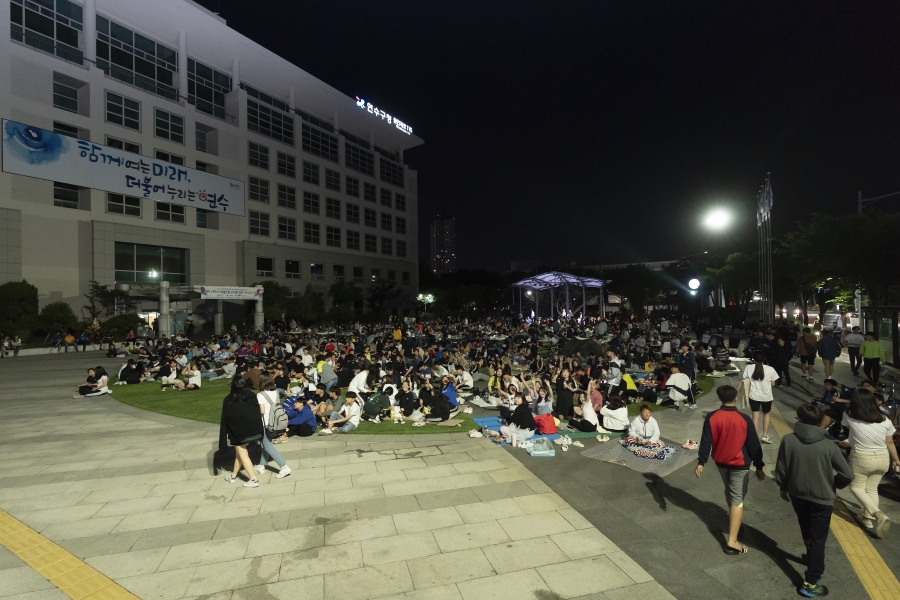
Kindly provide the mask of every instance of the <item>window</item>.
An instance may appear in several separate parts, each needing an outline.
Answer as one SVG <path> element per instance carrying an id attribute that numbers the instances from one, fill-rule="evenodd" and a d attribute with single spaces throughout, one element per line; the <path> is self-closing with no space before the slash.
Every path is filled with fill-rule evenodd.
<path id="1" fill-rule="evenodd" d="M 296 161 L 295 157 L 281 152 L 277 152 L 277 169 L 278 173 L 295 179 L 296 173 Z"/>
<path id="2" fill-rule="evenodd" d="M 280 216 L 278 218 L 278 238 L 292 241 L 297 241 L 297 234 L 296 219 Z"/>
<path id="3" fill-rule="evenodd" d="M 380 180 L 389 183 L 401 188 L 404 188 L 404 170 L 402 165 L 392 161 L 382 156 L 379 161 L 380 165 Z"/>
<path id="4" fill-rule="evenodd" d="M 256 257 L 256 275 L 264 277 L 274 277 L 274 259 L 269 257 Z"/>
<path id="5" fill-rule="evenodd" d="M 81 187 L 59 182 L 54 182 L 54 206 L 76 209 L 79 209 L 79 202 Z"/>
<path id="6" fill-rule="evenodd" d="M 336 163 L 338 162 L 338 138 L 311 126 L 306 123 L 302 123 L 302 150 L 321 157 Z"/>
<path id="7" fill-rule="evenodd" d="M 53 105 L 58 108 L 74 113 L 78 113 L 78 90 L 57 82 L 53 82 Z"/>
<path id="8" fill-rule="evenodd" d="M 340 200 L 335 199 L 331 198 L 326 198 L 326 217 L 336 219 L 341 219 L 341 204 Z"/>
<path id="9" fill-rule="evenodd" d="M 402 285 L 406 286 L 410 285 L 410 273 L 408 272 L 402 272 Z"/>
<path id="10" fill-rule="evenodd" d="M 289 209 L 296 210 L 296 190 L 292 187 L 278 184 L 277 189 L 277 201 L 278 205 Z"/>
<path id="11" fill-rule="evenodd" d="M 395 208 L 400 211 L 404 211 L 405 213 L 406 207 L 406 200 L 405 195 L 397 194 L 395 196 Z"/>
<path id="12" fill-rule="evenodd" d="M 352 231 L 348 230 L 346 236 L 347 243 L 346 247 L 350 250 L 360 250 L 360 233 L 356 231 Z"/>
<path id="13" fill-rule="evenodd" d="M 249 141 L 249 162 L 250 166 L 255 166 L 267 170 L 269 169 L 269 149 L 266 147 Z"/>
<path id="14" fill-rule="evenodd" d="M 375 185 L 368 183 L 364 183 L 364 200 L 370 202 L 376 202 L 376 189 Z"/>
<path id="15" fill-rule="evenodd" d="M 303 194 L 304 198 L 303 203 L 303 210 L 305 213 L 318 214 L 320 213 L 320 204 L 319 195 L 304 190 Z"/>
<path id="16" fill-rule="evenodd" d="M 172 100 L 177 100 L 178 94 L 175 85 L 178 61 L 177 51 L 147 38 L 101 16 L 97 16 L 96 22 L 97 32 L 96 48 L 97 60 L 96 64 L 107 75 L 150 92 Z M 86 43 L 93 43 L 92 39 Z"/>
<path id="17" fill-rule="evenodd" d="M 369 234 L 365 234 L 364 242 L 365 244 L 364 248 L 365 252 L 376 253 L 377 251 L 377 236 Z"/>
<path id="18" fill-rule="evenodd" d="M 351 223 L 360 223 L 360 207 L 357 205 L 348 203 L 346 206 L 346 220 Z"/>
<path id="19" fill-rule="evenodd" d="M 359 198 L 359 179 L 353 177 L 347 176 L 346 179 L 346 193 L 351 196 Z"/>
<path id="20" fill-rule="evenodd" d="M 325 171 L 325 184 L 326 188 L 332 190 L 340 192 L 341 190 L 341 180 L 340 173 L 326 168 Z"/>
<path id="21" fill-rule="evenodd" d="M 161 160 L 175 164 L 179 165 L 184 166 L 185 162 L 184 157 L 178 155 L 163 151 L 157 150 L 155 154 L 156 159 Z"/>
<path id="22" fill-rule="evenodd" d="M 196 170 L 204 172 L 208 172 L 207 169 L 208 166 L 212 166 L 204 162 L 200 161 L 196 161 L 195 166 Z"/>
<path id="23" fill-rule="evenodd" d="M 345 274 L 345 267 L 342 265 L 333 265 L 333 279 L 336 281 L 340 281 L 344 280 Z"/>
<path id="24" fill-rule="evenodd" d="M 188 57 L 188 102 L 195 105 L 198 110 L 221 119 L 225 119 L 225 96 L 231 91 L 232 81 L 229 76 Z"/>
<path id="25" fill-rule="evenodd" d="M 270 233 L 269 228 L 270 221 L 269 218 L 269 214 L 250 210 L 249 213 L 249 231 L 251 235 L 256 235 L 268 237 Z"/>
<path id="26" fill-rule="evenodd" d="M 247 103 L 247 126 L 249 130 L 293 146 L 294 142 L 293 125 L 293 118 L 249 99 Z"/>
<path id="27" fill-rule="evenodd" d="M 207 228 L 208 222 L 207 216 L 212 212 L 207 210 L 198 208 L 196 211 L 196 226 L 199 228 Z"/>
<path id="28" fill-rule="evenodd" d="M 119 242 L 115 242 L 115 281 L 120 282 L 146 282 L 157 283 L 161 281 L 168 281 L 174 283 L 187 283 L 187 253 L 186 249 L 145 245 Z"/>
<path id="29" fill-rule="evenodd" d="M 312 279 L 317 280 L 324 280 L 324 265 L 320 263 L 310 263 L 310 274 Z"/>
<path id="30" fill-rule="evenodd" d="M 381 213 L 381 229 L 387 231 L 393 231 L 392 222 L 392 215 L 387 213 Z"/>
<path id="31" fill-rule="evenodd" d="M 341 229 L 337 227 L 327 226 L 326 229 L 326 246 L 337 247 L 341 247 Z"/>
<path id="32" fill-rule="evenodd" d="M 304 222 L 304 242 L 312 244 L 320 244 L 320 225 L 316 223 Z"/>
<path id="33" fill-rule="evenodd" d="M 141 215 L 141 199 L 137 197 L 127 196 L 121 194 L 107 193 L 107 212 L 112 213 L 140 217 Z"/>
<path id="34" fill-rule="evenodd" d="M 141 146 L 138 144 L 118 139 L 113 137 L 107 136 L 106 139 L 106 145 L 110 147 L 137 154 L 141 154 Z"/>
<path id="35" fill-rule="evenodd" d="M 309 183 L 316 185 L 319 185 L 319 166 L 313 163 L 307 161 L 303 161 L 303 181 Z"/>
<path id="36" fill-rule="evenodd" d="M 399 257 L 407 257 L 407 242 L 404 240 L 396 240 L 396 255 Z"/>
<path id="37" fill-rule="evenodd" d="M 375 281 L 381 278 L 381 273 L 380 269 L 373 268 L 371 271 L 371 277 L 372 281 Z"/>
<path id="38" fill-rule="evenodd" d="M 156 202 L 156 220 L 161 221 L 166 221 L 176 223 L 185 224 L 185 208 L 184 206 L 161 202 Z"/>
<path id="39" fill-rule="evenodd" d="M 396 233 L 401 234 L 406 234 L 406 219 L 403 217 L 396 217 L 396 223 L 395 227 Z"/>
<path id="40" fill-rule="evenodd" d="M 248 179 L 248 195 L 250 200 L 259 202 L 268 203 L 269 201 L 269 181 L 251 176 Z"/>
<path id="41" fill-rule="evenodd" d="M 387 279 L 390 281 L 396 281 L 396 271 L 391 270 L 387 270 Z"/>
<path id="42" fill-rule="evenodd" d="M 113 123 L 133 130 L 140 131 L 140 104 L 136 101 L 110 92 L 106 92 L 106 118 L 107 122 Z"/>
<path id="43" fill-rule="evenodd" d="M 374 209 L 370 209 L 366 208 L 364 211 L 364 225 L 368 227 L 377 227 L 377 213 Z"/>
<path id="44" fill-rule="evenodd" d="M 381 188 L 380 193 L 380 197 L 382 206 L 391 207 L 393 203 L 392 200 L 392 191 L 384 188 Z"/>
<path id="45" fill-rule="evenodd" d="M 285 278 L 301 279 L 301 275 L 300 260 L 289 260 L 285 260 Z"/>
<path id="46" fill-rule="evenodd" d="M 393 241 L 391 238 L 383 237 L 381 239 L 381 253 L 385 255 L 393 255 Z"/>
<path id="47" fill-rule="evenodd" d="M 205 172 L 213 174 L 218 174 L 218 166 L 211 163 L 200 161 L 196 161 L 195 168 L 199 171 Z"/>
<path id="48" fill-rule="evenodd" d="M 53 124 L 53 131 L 61 135 L 78 139 L 81 137 L 79 128 L 66 124 L 60 122 L 54 121 Z"/>
<path id="49" fill-rule="evenodd" d="M 83 30 L 83 14 L 81 6 L 65 0 L 56 0 L 56 10 L 52 1 L 44 0 L 40 3 L 32 1 L 23 4 L 22 0 L 14 0 L 10 5 L 11 27 L 11 39 L 57 56 L 79 65 L 83 65 L 83 54 L 79 47 L 79 32 Z"/>
<path id="50" fill-rule="evenodd" d="M 345 166 L 348 168 L 370 176 L 374 176 L 374 157 L 373 153 L 367 151 L 351 143 L 345 142 Z"/>
<path id="51" fill-rule="evenodd" d="M 184 144 L 184 118 L 158 109 L 155 112 L 156 117 L 155 124 L 155 135 L 160 138 L 167 139 L 176 143 Z"/>
<path id="52" fill-rule="evenodd" d="M 362 282 L 364 278 L 364 272 L 362 267 L 353 267 L 353 282 Z"/>

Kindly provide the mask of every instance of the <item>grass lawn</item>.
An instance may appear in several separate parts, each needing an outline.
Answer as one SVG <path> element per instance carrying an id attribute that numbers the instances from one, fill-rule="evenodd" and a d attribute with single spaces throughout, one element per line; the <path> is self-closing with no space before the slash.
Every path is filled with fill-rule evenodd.
<path id="1" fill-rule="evenodd" d="M 201 389 L 197 391 L 182 392 L 171 389 L 162 392 L 158 383 L 149 382 L 136 385 L 118 386 L 111 386 L 112 396 L 119 401 L 134 407 L 172 416 L 216 424 L 219 423 L 223 400 L 229 392 L 230 380 L 224 379 L 213 381 L 203 381 Z M 457 428 L 430 424 L 414 428 L 411 421 L 406 421 L 403 425 L 395 424 L 389 420 L 377 424 L 363 420 L 353 433 L 364 434 L 419 434 L 450 433 L 470 430 L 477 427 L 468 414 L 461 413 L 454 418 L 464 420 Z"/>

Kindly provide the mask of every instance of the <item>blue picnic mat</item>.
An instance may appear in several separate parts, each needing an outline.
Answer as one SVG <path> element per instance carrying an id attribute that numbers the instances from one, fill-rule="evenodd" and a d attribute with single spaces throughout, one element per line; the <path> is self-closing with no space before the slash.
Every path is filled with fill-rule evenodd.
<path id="1" fill-rule="evenodd" d="M 498 431 L 502 425 L 498 417 L 479 417 L 472 420 L 481 427 L 486 427 L 491 430 Z M 551 434 L 547 434 L 535 433 L 535 435 L 528 439 L 535 440 L 539 438 L 546 438 L 550 440 L 558 439 L 561 435 L 559 433 Z M 503 444 L 507 444 L 507 442 L 503 442 Z"/>

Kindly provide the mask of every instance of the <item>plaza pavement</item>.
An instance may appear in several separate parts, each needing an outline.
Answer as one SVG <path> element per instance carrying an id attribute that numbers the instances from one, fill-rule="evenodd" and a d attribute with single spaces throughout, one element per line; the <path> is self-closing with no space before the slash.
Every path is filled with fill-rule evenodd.
<path id="1" fill-rule="evenodd" d="M 211 475 L 211 460 L 218 441 L 218 426 L 179 419 L 131 408 L 109 397 L 70 399 L 86 368 L 98 362 L 114 373 L 118 362 L 93 353 L 0 359 L 0 380 L 7 382 L 0 404 L 0 508 L 142 599 L 335 599 L 392 598 L 451 599 L 508 598 L 622 600 L 636 596 L 648 600 L 674 598 L 651 575 L 527 467 L 569 464 L 500 449 L 486 439 L 470 439 L 462 432 L 437 435 L 316 437 L 291 440 L 278 448 L 295 472 L 280 481 L 269 470 L 253 490 Z M 38 573 L 0 545 L 0 596 L 35 600 L 67 597 Z M 590 467 L 601 473 L 604 463 L 590 460 Z"/>

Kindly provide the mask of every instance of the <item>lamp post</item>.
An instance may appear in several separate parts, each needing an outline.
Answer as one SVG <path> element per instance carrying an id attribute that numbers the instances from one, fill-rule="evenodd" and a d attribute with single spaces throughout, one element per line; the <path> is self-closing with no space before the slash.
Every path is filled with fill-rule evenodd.
<path id="1" fill-rule="evenodd" d="M 715 233 L 720 233 L 729 227 L 733 219 L 732 213 L 726 209 L 722 208 L 716 208 L 707 213 L 703 221 L 704 226 Z M 716 311 L 716 318 L 719 319 L 719 309 L 720 299 L 723 295 L 720 284 L 714 290 L 715 297 L 714 304 Z M 715 235 L 714 247 L 718 254 L 720 235 Z"/>
<path id="2" fill-rule="evenodd" d="M 417 295 L 417 300 L 423 303 L 425 307 L 424 315 L 427 315 L 427 308 L 428 304 L 434 303 L 434 296 L 431 294 L 421 294 L 421 293 Z"/>

